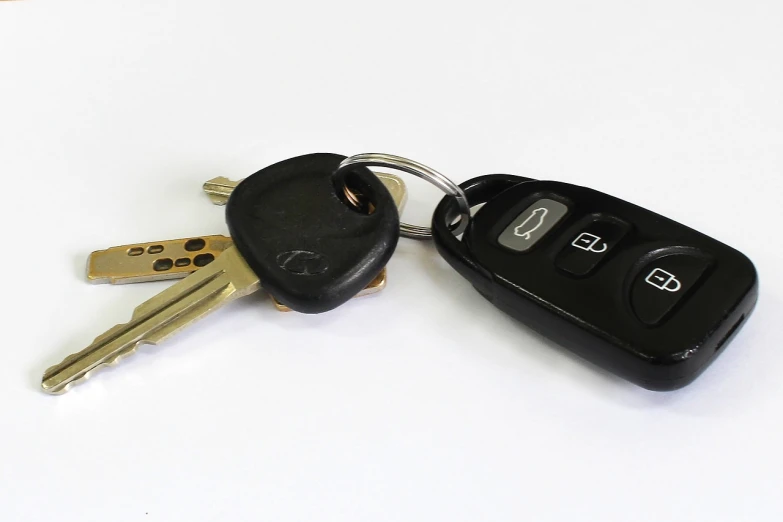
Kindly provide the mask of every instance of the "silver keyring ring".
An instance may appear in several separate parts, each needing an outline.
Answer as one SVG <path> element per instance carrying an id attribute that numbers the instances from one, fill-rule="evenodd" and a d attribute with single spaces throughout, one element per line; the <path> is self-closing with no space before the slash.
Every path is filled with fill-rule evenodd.
<path id="1" fill-rule="evenodd" d="M 462 234 L 466 229 L 470 219 L 470 207 L 465 193 L 458 185 L 442 174 L 431 168 L 412 160 L 394 155 L 378 153 L 365 153 L 352 156 L 342 161 L 335 174 L 348 167 L 358 165 L 365 166 L 384 167 L 398 170 L 414 175 L 431 183 L 447 194 L 454 197 L 457 201 L 460 221 L 452 226 L 452 232 L 456 235 Z M 401 236 L 413 239 L 432 239 L 432 228 L 400 223 L 400 230 Z"/>

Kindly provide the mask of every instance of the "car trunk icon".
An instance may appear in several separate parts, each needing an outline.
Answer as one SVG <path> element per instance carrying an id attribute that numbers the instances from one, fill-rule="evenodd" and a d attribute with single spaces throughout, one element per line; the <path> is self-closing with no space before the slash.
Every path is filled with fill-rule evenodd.
<path id="1" fill-rule="evenodd" d="M 548 209 L 541 207 L 533 210 L 530 216 L 527 217 L 520 225 L 516 227 L 514 232 L 516 236 L 522 237 L 526 240 L 530 240 L 532 233 L 542 226 L 548 213 Z"/>

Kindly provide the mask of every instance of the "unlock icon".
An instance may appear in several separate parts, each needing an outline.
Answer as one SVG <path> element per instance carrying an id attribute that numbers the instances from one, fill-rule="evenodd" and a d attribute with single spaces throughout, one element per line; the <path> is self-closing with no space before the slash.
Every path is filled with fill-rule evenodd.
<path id="1" fill-rule="evenodd" d="M 602 238 L 593 234 L 586 232 L 582 232 L 571 244 L 575 247 L 589 252 L 602 253 L 608 249 L 608 246 L 606 242 L 602 242 Z"/>

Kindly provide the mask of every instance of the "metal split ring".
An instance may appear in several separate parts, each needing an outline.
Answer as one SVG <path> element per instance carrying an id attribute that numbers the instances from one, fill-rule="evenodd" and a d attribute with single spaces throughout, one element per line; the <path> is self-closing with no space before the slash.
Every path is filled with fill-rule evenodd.
<path id="1" fill-rule="evenodd" d="M 452 225 L 452 232 L 456 235 L 463 234 L 470 220 L 470 208 L 466 195 L 458 185 L 439 172 L 418 162 L 405 158 L 388 154 L 374 153 L 365 153 L 352 156 L 342 161 L 335 174 L 349 167 L 358 165 L 365 166 L 384 167 L 402 171 L 414 175 L 431 183 L 447 194 L 454 197 L 457 203 L 460 220 Z M 400 228 L 401 236 L 413 239 L 432 239 L 432 228 L 401 223 Z"/>

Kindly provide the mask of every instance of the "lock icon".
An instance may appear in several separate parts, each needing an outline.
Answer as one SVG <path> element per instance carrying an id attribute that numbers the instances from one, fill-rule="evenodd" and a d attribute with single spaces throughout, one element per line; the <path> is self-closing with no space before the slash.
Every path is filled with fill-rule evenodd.
<path id="1" fill-rule="evenodd" d="M 675 275 L 665 270 L 656 267 L 647 277 L 645 281 L 649 284 L 661 290 L 672 292 L 678 292 L 682 287 L 681 282 L 677 279 Z"/>

